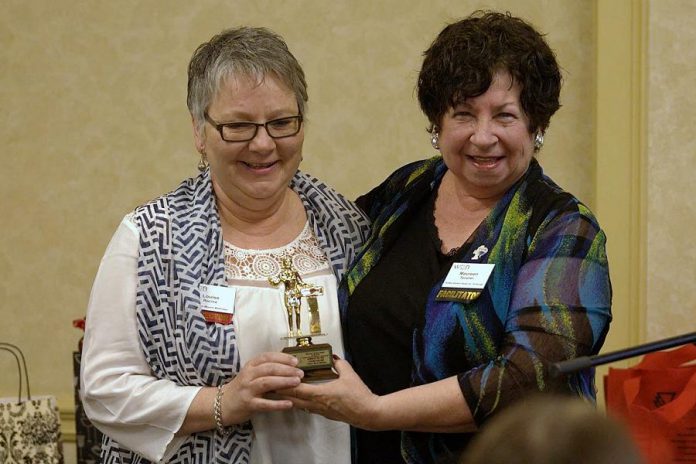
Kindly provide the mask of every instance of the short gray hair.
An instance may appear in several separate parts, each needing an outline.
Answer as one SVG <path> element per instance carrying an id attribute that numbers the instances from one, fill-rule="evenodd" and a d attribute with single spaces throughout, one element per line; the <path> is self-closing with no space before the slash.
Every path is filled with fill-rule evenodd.
<path id="1" fill-rule="evenodd" d="M 307 87 L 303 70 L 299 63 L 289 50 L 286 43 L 279 35 L 265 28 L 247 26 L 224 30 L 199 46 L 193 54 L 188 67 L 188 81 L 187 106 L 197 125 L 202 126 L 204 122 L 204 115 L 224 80 L 231 76 L 244 76 L 254 78 L 260 83 L 268 74 L 277 79 L 294 92 L 300 114 L 306 114 L 306 104 L 308 100 Z"/>

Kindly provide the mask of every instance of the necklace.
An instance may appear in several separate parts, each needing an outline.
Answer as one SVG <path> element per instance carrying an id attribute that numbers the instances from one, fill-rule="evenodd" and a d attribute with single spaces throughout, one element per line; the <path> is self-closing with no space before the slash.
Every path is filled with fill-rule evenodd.
<path id="1" fill-rule="evenodd" d="M 446 256 L 451 257 L 457 254 L 461 248 L 463 246 L 459 246 L 449 250 L 447 253 L 445 253 Z"/>

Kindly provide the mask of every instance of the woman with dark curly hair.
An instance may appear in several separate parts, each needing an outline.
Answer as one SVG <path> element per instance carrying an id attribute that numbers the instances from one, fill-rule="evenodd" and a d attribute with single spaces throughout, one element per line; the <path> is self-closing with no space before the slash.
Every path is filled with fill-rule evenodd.
<path id="1" fill-rule="evenodd" d="M 418 82 L 419 103 L 431 123 L 429 138 L 440 155 L 402 167 L 357 202 L 374 222 L 370 237 L 345 276 L 339 293 L 348 360 L 335 363 L 341 379 L 321 385 L 302 385 L 289 391 L 296 406 L 354 425 L 356 462 L 407 463 L 445 462 L 457 458 L 479 426 L 490 417 L 529 392 L 567 393 L 595 399 L 594 373 L 589 370 L 557 379 L 548 374 L 551 363 L 598 352 L 604 341 L 611 317 L 611 291 L 605 247 L 605 236 L 588 208 L 545 176 L 534 154 L 540 150 L 551 117 L 559 107 L 561 76 L 554 54 L 540 33 L 522 19 L 496 12 L 478 12 L 445 28 L 426 52 Z"/>

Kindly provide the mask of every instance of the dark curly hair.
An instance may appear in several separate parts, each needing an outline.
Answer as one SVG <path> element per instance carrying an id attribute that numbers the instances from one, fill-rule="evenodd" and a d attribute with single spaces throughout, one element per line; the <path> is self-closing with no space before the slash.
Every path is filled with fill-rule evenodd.
<path id="1" fill-rule="evenodd" d="M 488 11 L 477 11 L 468 17 L 445 27 L 424 54 L 424 59 L 417 85 L 419 104 L 432 125 L 438 125 L 447 110 L 469 98 L 481 95 L 489 88 L 494 74 L 498 71 L 507 71 L 522 88 L 520 97 L 522 108 L 529 119 L 529 129 L 531 133 L 548 128 L 551 116 L 560 108 L 559 97 L 562 77 L 555 56 L 541 34 L 525 21 L 510 14 Z"/>

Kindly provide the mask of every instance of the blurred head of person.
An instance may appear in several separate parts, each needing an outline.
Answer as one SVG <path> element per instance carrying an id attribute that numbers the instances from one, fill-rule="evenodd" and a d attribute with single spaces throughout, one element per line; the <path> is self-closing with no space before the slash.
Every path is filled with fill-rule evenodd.
<path id="1" fill-rule="evenodd" d="M 548 464 L 642 464 L 643 462 L 637 447 L 623 425 L 597 411 L 594 406 L 582 399 L 569 396 L 533 395 L 504 410 L 484 425 L 480 433 L 475 437 L 462 458 L 459 464 L 498 464 L 521 463 Z"/>

